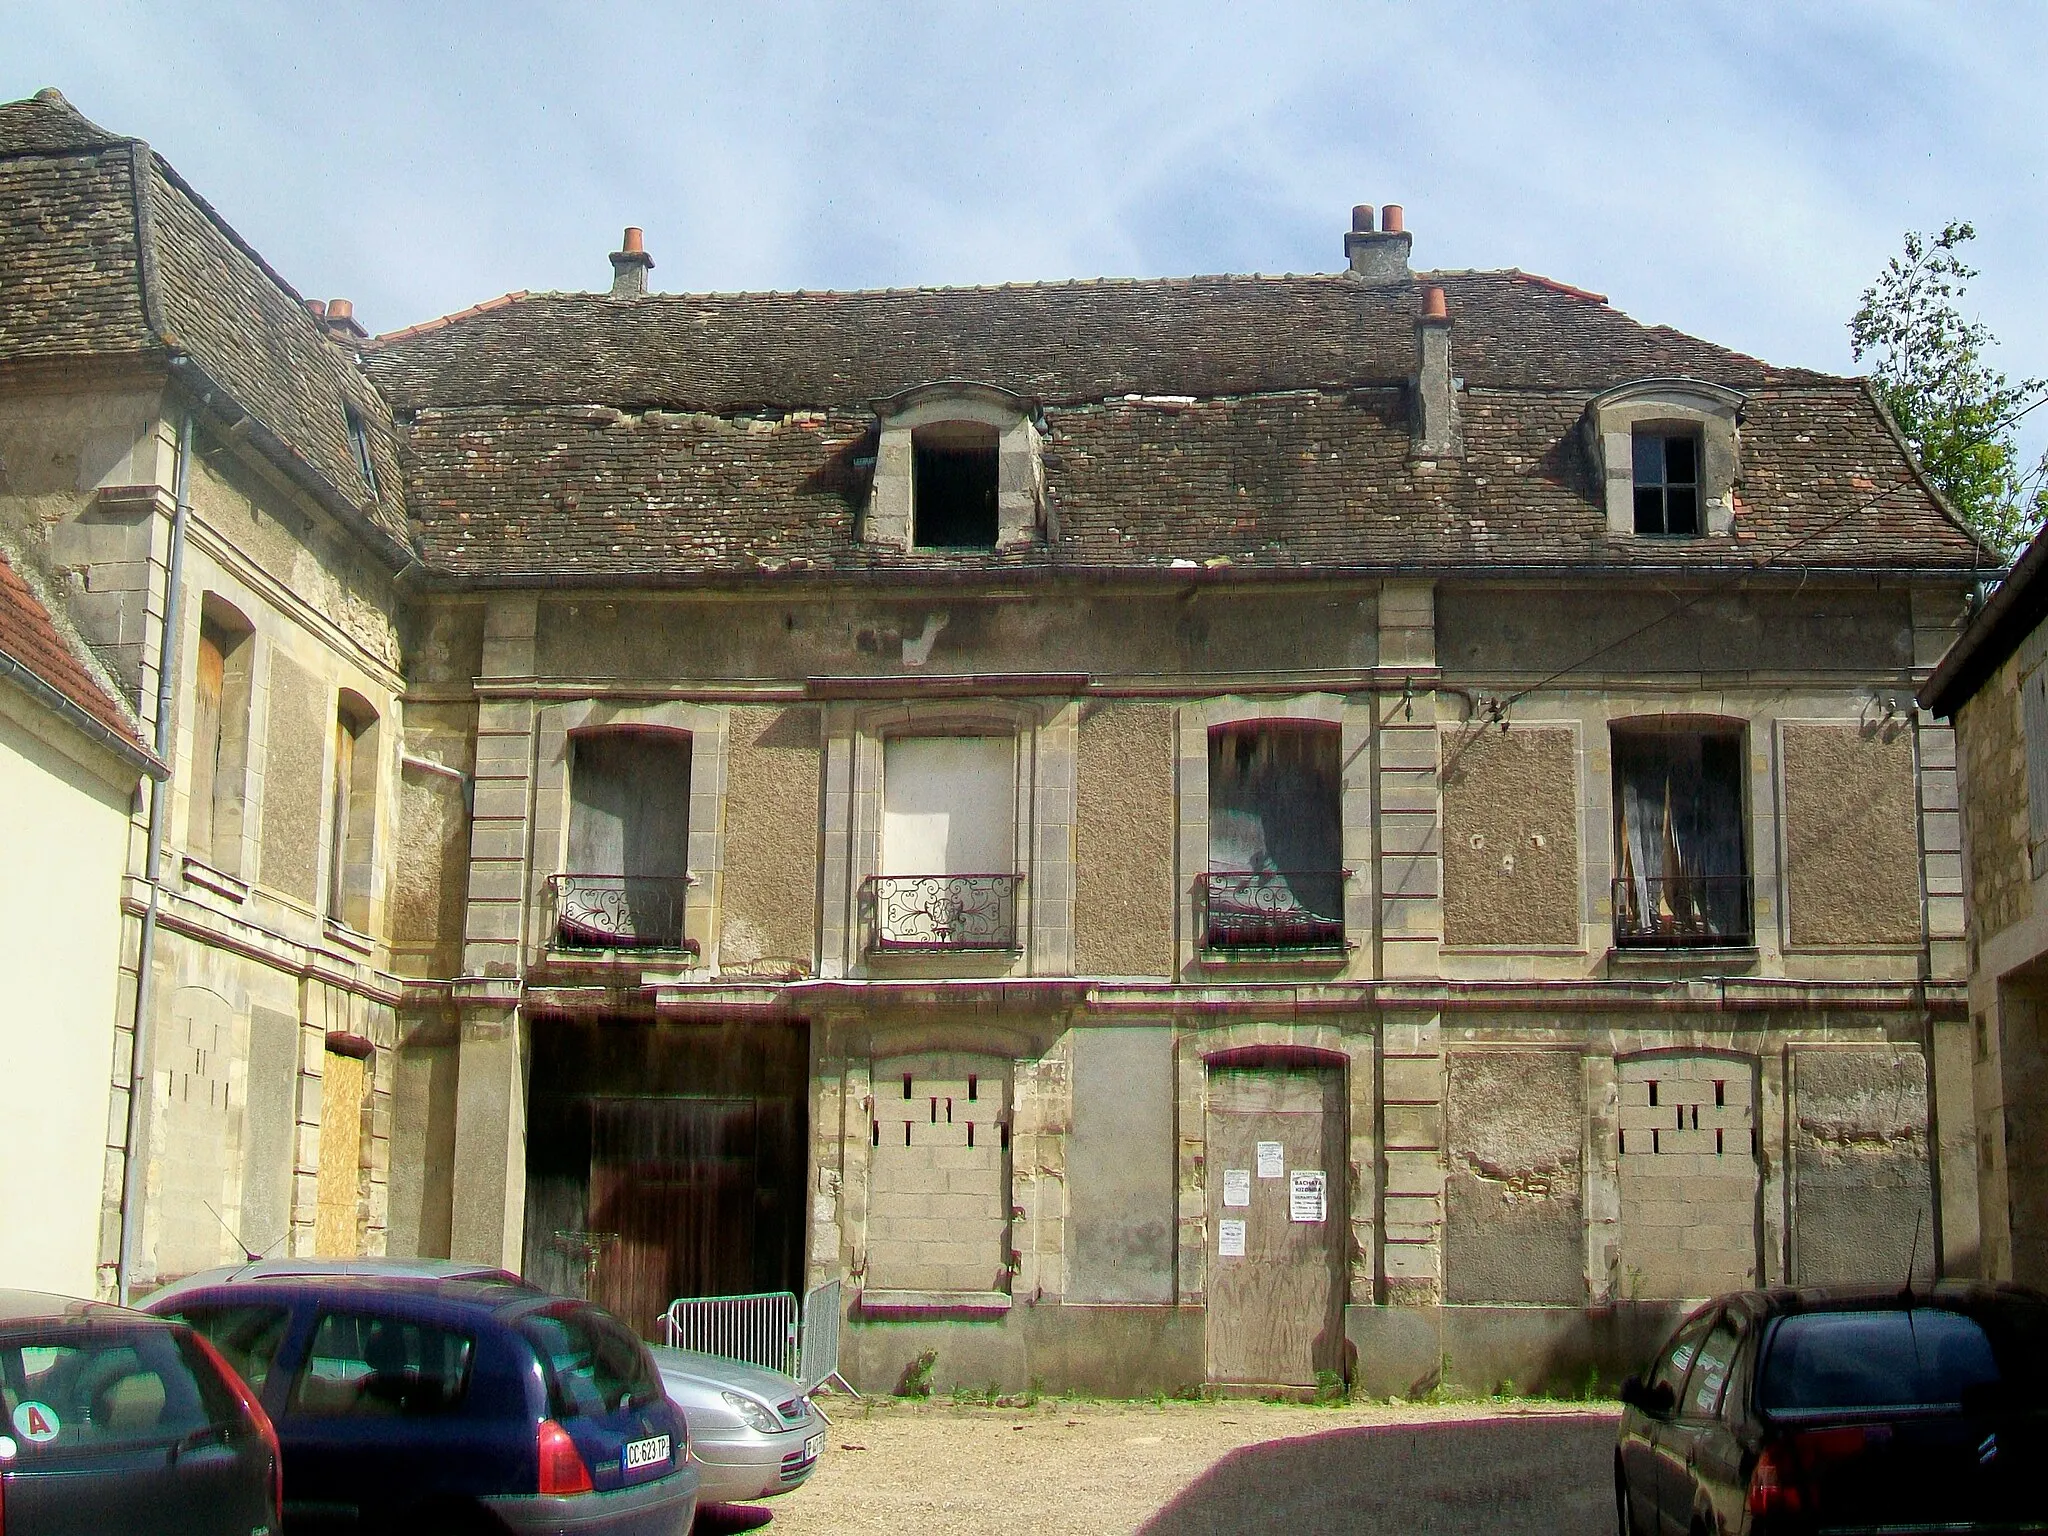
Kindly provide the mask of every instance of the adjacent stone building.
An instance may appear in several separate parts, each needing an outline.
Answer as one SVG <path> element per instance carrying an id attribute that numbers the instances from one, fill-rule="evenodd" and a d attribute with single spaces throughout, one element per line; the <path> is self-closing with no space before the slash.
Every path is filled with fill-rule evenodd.
<path id="1" fill-rule="evenodd" d="M 1979 1260 L 1953 742 L 1912 706 L 1987 559 L 1956 527 L 1865 387 L 1642 326 L 1597 296 L 1522 272 L 1415 272 L 1398 209 L 1355 212 L 1337 273 L 823 294 L 660 294 L 637 230 L 602 294 L 515 294 L 372 340 L 333 306 L 305 306 L 148 152 L 44 99 L 6 109 L 6 171 L 44 200 L 0 257 L 79 298 L 0 309 L 3 430 L 95 443 L 118 372 L 153 470 L 75 449 L 38 495 L 44 541 L 84 587 L 116 580 L 82 529 L 131 508 L 137 549 L 159 547 L 179 501 L 170 448 L 190 416 L 194 548 L 186 568 L 173 826 L 229 827 L 240 864 L 190 852 L 164 875 L 229 1082 L 219 1124 L 241 1127 L 220 1177 L 236 1213 L 265 1177 L 300 1248 L 335 1237 L 345 1168 L 370 1252 L 452 1254 L 590 1292 L 648 1331 L 675 1297 L 844 1283 L 847 1375 L 880 1387 L 922 1349 L 941 1381 L 1116 1390 L 1308 1387 L 1325 1372 L 1400 1391 L 1445 1376 L 1577 1385 L 1627 1355 L 1684 1299 L 1743 1284 L 1972 1273 Z M 124 554 L 136 620 L 101 605 L 147 705 L 162 564 Z M 161 231 L 217 242 L 215 264 L 250 286 L 212 306 Z M 217 1257 L 170 1245 L 190 1192 L 160 1189 L 155 1275 Z M 297 1041 L 290 1071 L 255 1064 L 277 1030 Z"/>
<path id="2" fill-rule="evenodd" d="M 2048 871 L 2048 610 L 2048 536 L 2037 537 L 1923 687 L 1919 700 L 1932 714 L 1953 720 L 1958 745 L 1969 908 L 1969 1004 L 1972 1029 L 1983 1275 L 2048 1288 L 2048 1077 L 2044 1067 L 2044 976 L 2048 976 L 2048 907 L 2039 884 Z"/>

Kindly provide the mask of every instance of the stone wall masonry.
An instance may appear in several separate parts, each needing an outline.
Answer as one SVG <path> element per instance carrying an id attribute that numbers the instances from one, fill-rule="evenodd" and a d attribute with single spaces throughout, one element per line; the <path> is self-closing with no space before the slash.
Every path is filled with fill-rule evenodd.
<path id="1" fill-rule="evenodd" d="M 1445 1192 L 1444 1061 L 1441 1018 L 1436 1015 L 1388 1015 L 1380 1036 L 1382 1198 L 1380 1232 L 1381 1300 L 1397 1305 L 1433 1305 L 1443 1300 L 1443 1229 Z"/>
<path id="2" fill-rule="evenodd" d="M 1786 935 L 1792 947 L 1919 946 L 1922 936 L 1919 803 L 1924 786 L 1917 784 L 1913 731 L 1906 720 L 1892 718 L 1866 723 L 1780 721 L 1786 896 Z"/>
<path id="3" fill-rule="evenodd" d="M 876 1062 L 870 1140 L 870 1188 L 866 1218 L 867 1256 L 866 1288 L 869 1292 L 984 1293 L 1009 1290 L 1012 1270 L 1012 1222 L 1009 1063 L 999 1058 L 947 1053 L 887 1058 Z"/>
<path id="4" fill-rule="evenodd" d="M 810 973 L 816 965 L 819 840 L 820 753 L 819 716 L 815 708 L 739 707 L 730 710 L 723 892 L 719 947 L 720 965 L 727 970 L 764 961 Z"/>
<path id="5" fill-rule="evenodd" d="M 1736 1057 L 1655 1055 L 1618 1062 L 1619 1220 L 1621 1286 L 1627 1300 L 1703 1297 L 1757 1283 L 1759 1269 L 1759 1148 L 1756 1133 L 1755 1062 Z"/>
<path id="6" fill-rule="evenodd" d="M 473 787 L 477 710 L 469 704 L 419 704 L 407 706 L 397 808 L 391 922 L 394 966 L 400 974 L 418 977 L 449 977 L 459 973 L 471 834 L 468 804 Z"/>
<path id="7" fill-rule="evenodd" d="M 1374 886 L 1378 893 L 1379 974 L 1388 978 L 1427 977 L 1438 974 L 1443 933 L 1440 753 L 1436 695 L 1428 693 L 1409 695 L 1383 694 L 1374 699 L 1373 769 L 1377 782 L 1379 848 Z"/>
<path id="8" fill-rule="evenodd" d="M 1935 1276 L 1937 1255 L 1929 1172 L 1927 1065 L 1919 1050 L 1809 1047 L 1791 1051 L 1793 1103 L 1792 1178 L 1795 1282 L 1804 1285 L 1881 1284 Z"/>
<path id="9" fill-rule="evenodd" d="M 1450 733 L 1444 744 L 1444 935 L 1450 945 L 1580 948 L 1583 901 L 1578 839 L 1580 749 L 1576 731 L 1558 727 L 1521 727 L 1505 730 L 1468 726 Z"/>
<path id="10" fill-rule="evenodd" d="M 258 882 L 310 908 L 318 904 L 327 745 L 333 729 L 334 706 L 329 690 L 301 663 L 280 651 L 271 652 Z"/>
<path id="11" fill-rule="evenodd" d="M 1077 745 L 1074 926 L 1077 970 L 1086 975 L 1166 977 L 1172 974 L 1174 951 L 1174 732 L 1172 708 L 1152 704 L 1100 703 L 1082 710 Z"/>
<path id="12" fill-rule="evenodd" d="M 2020 721 L 2019 680 L 2020 657 L 2009 658 L 1957 715 L 1955 723 L 1961 758 L 1961 779 L 1968 787 L 1963 809 L 1965 846 L 1968 851 L 1968 894 L 1978 944 L 2029 916 L 2032 910 L 2029 852 L 2029 803 L 2025 743 Z"/>
<path id="13" fill-rule="evenodd" d="M 1582 1302 L 1586 1295 L 1582 1160 L 1582 1063 L 1578 1051 L 1454 1050 L 1448 1056 L 1445 1294 L 1451 1302 Z"/>
<path id="14" fill-rule="evenodd" d="M 1015 1064 L 1012 1093 L 1009 1215 L 1014 1225 L 1010 1238 L 1015 1257 L 1014 1294 L 1036 1301 L 1063 1298 L 1069 1290 L 1070 1200 L 1068 1169 L 1073 1127 L 1073 1048 L 1071 1032 L 1042 1056 Z"/>

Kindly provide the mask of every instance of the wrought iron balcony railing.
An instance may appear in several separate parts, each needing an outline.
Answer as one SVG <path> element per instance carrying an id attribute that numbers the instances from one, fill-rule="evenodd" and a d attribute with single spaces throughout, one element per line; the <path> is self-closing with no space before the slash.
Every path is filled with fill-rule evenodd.
<path id="1" fill-rule="evenodd" d="M 1612 885 L 1615 945 L 1626 948 L 1686 948 L 1747 947 L 1754 943 L 1751 882 L 1748 876 L 1690 876 L 1673 878 L 1617 878 Z"/>
<path id="2" fill-rule="evenodd" d="M 697 946 L 683 937 L 686 893 L 692 882 L 688 876 L 659 876 L 565 873 L 549 877 L 555 905 L 555 943 L 558 948 L 581 950 L 649 950 L 694 952 Z"/>
<path id="3" fill-rule="evenodd" d="M 1212 872 L 1199 876 L 1204 949 L 1215 951 L 1262 950 L 1305 951 L 1343 948 L 1345 941 L 1343 898 L 1349 870 Z"/>
<path id="4" fill-rule="evenodd" d="M 864 882 L 862 894 L 871 951 L 931 951 L 1016 950 L 1017 893 L 1023 877 L 1013 873 L 872 876 Z"/>

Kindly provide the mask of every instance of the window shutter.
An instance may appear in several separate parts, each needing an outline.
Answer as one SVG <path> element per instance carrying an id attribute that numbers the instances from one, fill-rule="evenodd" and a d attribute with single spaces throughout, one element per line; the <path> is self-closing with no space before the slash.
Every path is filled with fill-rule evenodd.
<path id="1" fill-rule="evenodd" d="M 2036 668 L 2023 679 L 2021 686 L 2022 724 L 2025 748 L 2029 807 L 2029 847 L 2048 841 L 2048 666 Z"/>

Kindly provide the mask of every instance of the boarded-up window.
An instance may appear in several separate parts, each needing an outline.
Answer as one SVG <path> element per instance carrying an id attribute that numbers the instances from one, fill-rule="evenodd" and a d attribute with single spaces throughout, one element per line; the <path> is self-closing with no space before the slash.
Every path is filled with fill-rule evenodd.
<path id="1" fill-rule="evenodd" d="M 970 1055 L 922 1055 L 874 1062 L 868 1229 L 868 1291 L 987 1292 L 1007 1290 L 1010 1276 L 1008 1148 L 1009 1063 L 1000 1058 Z"/>
<path id="2" fill-rule="evenodd" d="M 1341 944 L 1344 939 L 1340 748 L 1338 728 L 1324 724 L 1262 723 L 1216 728 L 1209 736 L 1209 838 L 1205 933 L 1206 946 L 1290 947 Z"/>
<path id="3" fill-rule="evenodd" d="M 973 874 L 1010 873 L 1015 868 L 1015 740 L 1006 736 L 893 737 L 884 744 L 882 873 L 886 875 Z"/>
<path id="4" fill-rule="evenodd" d="M 1798 946 L 1918 945 L 1922 929 L 1922 887 L 1914 752 L 1911 734 L 1903 727 L 1871 732 L 1856 724 L 1787 723 L 1781 729 L 1788 939 Z"/>
<path id="5" fill-rule="evenodd" d="M 1454 945 L 1576 947 L 1581 941 L 1581 888 L 1578 855 L 1578 738 L 1569 728 L 1520 728 L 1478 731 L 1447 749 L 1444 801 L 1444 920 L 1446 941 Z"/>
<path id="6" fill-rule="evenodd" d="M 358 1223 L 361 1163 L 361 1124 L 366 1082 L 366 1062 L 358 1052 L 330 1049 L 324 1053 L 323 1066 L 315 1242 L 315 1254 L 324 1257 L 354 1257 L 359 1251 Z"/>
<path id="7" fill-rule="evenodd" d="M 2025 741 L 2029 811 L 2030 848 L 2048 841 L 2048 666 L 2040 666 L 2027 675 L 2021 685 L 2022 728 Z"/>
<path id="8" fill-rule="evenodd" d="M 251 687 L 252 633 L 248 621 L 211 593 L 203 599 L 196 661 L 188 808 L 187 848 L 198 858 L 229 874 L 240 872 Z"/>
<path id="9" fill-rule="evenodd" d="M 371 926 L 378 771 L 378 718 L 362 696 L 343 690 L 336 710 L 330 827 L 329 915 L 360 932 Z"/>
<path id="10" fill-rule="evenodd" d="M 682 947 L 688 860 L 691 740 L 685 733 L 617 730 L 576 737 L 573 752 L 567 870 L 558 883 L 558 935 L 564 944 L 672 949 Z"/>

